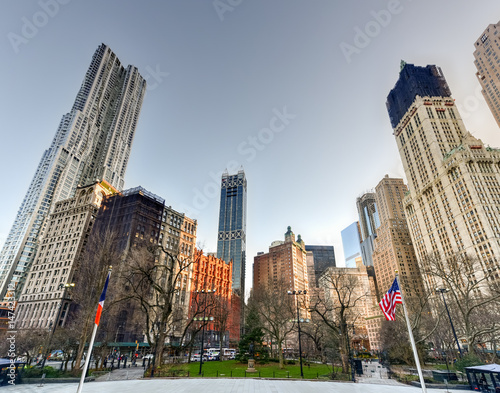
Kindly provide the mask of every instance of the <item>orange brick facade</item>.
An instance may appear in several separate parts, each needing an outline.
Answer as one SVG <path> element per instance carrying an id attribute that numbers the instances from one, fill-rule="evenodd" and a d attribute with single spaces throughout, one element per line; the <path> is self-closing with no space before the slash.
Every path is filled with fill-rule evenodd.
<path id="1" fill-rule="evenodd" d="M 192 266 L 192 279 L 190 305 L 190 310 L 196 310 L 197 304 L 197 291 L 206 290 L 215 290 L 217 296 L 227 302 L 231 309 L 228 326 L 230 334 L 230 341 L 239 341 L 240 317 L 241 302 L 238 297 L 232 294 L 232 272 L 233 266 L 232 262 L 227 263 L 223 260 L 211 255 L 203 255 L 201 251 L 195 249 L 195 255 L 194 262 Z M 208 325 L 206 329 L 213 330 L 214 326 Z"/>

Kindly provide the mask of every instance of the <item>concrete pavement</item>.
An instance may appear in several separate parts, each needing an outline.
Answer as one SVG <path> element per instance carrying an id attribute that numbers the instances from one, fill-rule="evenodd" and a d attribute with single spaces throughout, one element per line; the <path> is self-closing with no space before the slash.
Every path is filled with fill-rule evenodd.
<path id="1" fill-rule="evenodd" d="M 141 379 L 144 374 L 144 368 L 137 366 L 139 367 L 132 367 L 123 369 L 123 368 L 113 370 L 113 371 L 101 376 L 96 378 L 96 382 L 115 381 L 126 380 L 130 380 Z"/>
<path id="2" fill-rule="evenodd" d="M 396 386 L 374 384 L 320 381 L 307 381 L 293 380 L 295 381 L 244 379 L 225 379 L 193 378 L 191 379 L 167 379 L 89 382 L 84 385 L 83 393 L 107 393 L 111 392 L 130 393 L 144 392 L 153 393 L 163 393 L 169 391 L 179 393 L 198 393 L 207 391 L 221 393 L 318 393 L 364 393 L 419 393 L 422 389 L 404 385 Z M 5 393 L 67 393 L 76 392 L 78 384 L 49 384 L 42 387 L 34 385 L 27 385 L 9 386 L 2 389 Z M 446 389 L 427 389 L 428 393 L 445 393 Z M 465 391 L 449 389 L 449 393 L 462 393 Z"/>

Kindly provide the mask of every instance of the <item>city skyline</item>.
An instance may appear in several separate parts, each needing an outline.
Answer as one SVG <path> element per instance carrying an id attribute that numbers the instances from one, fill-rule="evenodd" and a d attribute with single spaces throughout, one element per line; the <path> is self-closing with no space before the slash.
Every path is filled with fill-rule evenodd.
<path id="1" fill-rule="evenodd" d="M 90 56 L 101 41 L 108 45 L 125 64 L 134 64 L 149 82 L 128 167 L 125 188 L 141 186 L 165 198 L 166 202 L 199 222 L 198 238 L 205 251 L 216 250 L 220 174 L 227 168 L 232 173 L 242 165 L 251 186 L 248 194 L 247 267 L 258 251 L 266 251 L 270 239 L 281 239 L 283 226 L 299 228 L 309 244 L 334 245 L 339 267 L 344 263 L 339 231 L 357 219 L 356 200 L 384 176 L 405 177 L 385 108 L 385 97 L 393 85 L 401 58 L 414 65 L 438 64 L 444 71 L 468 130 L 487 144 L 500 147 L 500 132 L 480 92 L 473 60 L 474 44 L 488 25 L 497 22 L 500 7 L 495 1 L 483 2 L 481 8 L 465 1 L 434 4 L 432 14 L 424 4 L 402 0 L 393 8 L 394 2 L 361 2 L 354 4 L 337 4 L 298 2 L 244 2 L 221 15 L 211 3 L 151 3 L 149 8 L 134 3 L 56 2 L 57 7 L 45 9 L 37 2 L 9 3 L 0 17 L 3 37 L 0 47 L 7 60 L 0 67 L 0 77 L 6 92 L 1 102 L 3 120 L 1 159 L 3 184 L 15 185 L 3 198 L 1 209 L 0 246 L 3 244 L 41 156 L 60 120 L 79 87 Z M 170 169 L 173 162 L 181 163 L 174 172 Z M 421 29 L 421 19 L 426 19 L 426 30 Z"/>

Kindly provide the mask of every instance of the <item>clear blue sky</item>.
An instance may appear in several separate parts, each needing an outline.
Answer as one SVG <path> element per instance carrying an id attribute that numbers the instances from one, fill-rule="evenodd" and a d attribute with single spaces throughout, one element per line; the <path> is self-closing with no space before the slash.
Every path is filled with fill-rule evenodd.
<path id="1" fill-rule="evenodd" d="M 227 167 L 243 165 L 248 179 L 247 270 L 251 279 L 253 257 L 259 251 L 266 251 L 273 240 L 281 240 L 288 225 L 308 243 L 334 245 L 339 265 L 344 264 L 340 231 L 357 219 L 355 198 L 376 185 L 385 174 L 403 178 L 403 171 L 385 107 L 385 98 L 397 79 L 401 59 L 420 65 L 435 64 L 441 66 L 449 83 L 470 132 L 493 146 L 500 146 L 500 132 L 480 95 L 473 62 L 474 43 L 487 25 L 500 20 L 500 3 L 495 0 L 476 2 L 462 0 L 424 1 L 238 0 L 129 1 L 61 0 L 20 1 L 3 1 L 0 16 L 0 69 L 1 165 L 0 244 L 3 244 L 42 154 L 49 145 L 62 115 L 69 111 L 95 49 L 102 42 L 108 44 L 124 64 L 134 64 L 147 78 L 150 86 L 145 99 L 126 176 L 126 188 L 142 186 L 166 199 L 167 204 L 199 220 L 198 240 L 208 252 L 216 249 L 220 173 Z"/>

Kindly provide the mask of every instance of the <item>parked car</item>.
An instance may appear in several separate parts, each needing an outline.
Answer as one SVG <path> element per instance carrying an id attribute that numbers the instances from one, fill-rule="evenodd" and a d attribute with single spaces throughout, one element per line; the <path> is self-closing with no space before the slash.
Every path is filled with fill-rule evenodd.
<path id="1" fill-rule="evenodd" d="M 196 362 L 200 361 L 200 355 L 198 354 L 193 354 L 190 359 L 191 362 Z"/>
<path id="2" fill-rule="evenodd" d="M 63 360 L 63 351 L 61 350 L 55 350 L 49 355 L 48 360 Z"/>

